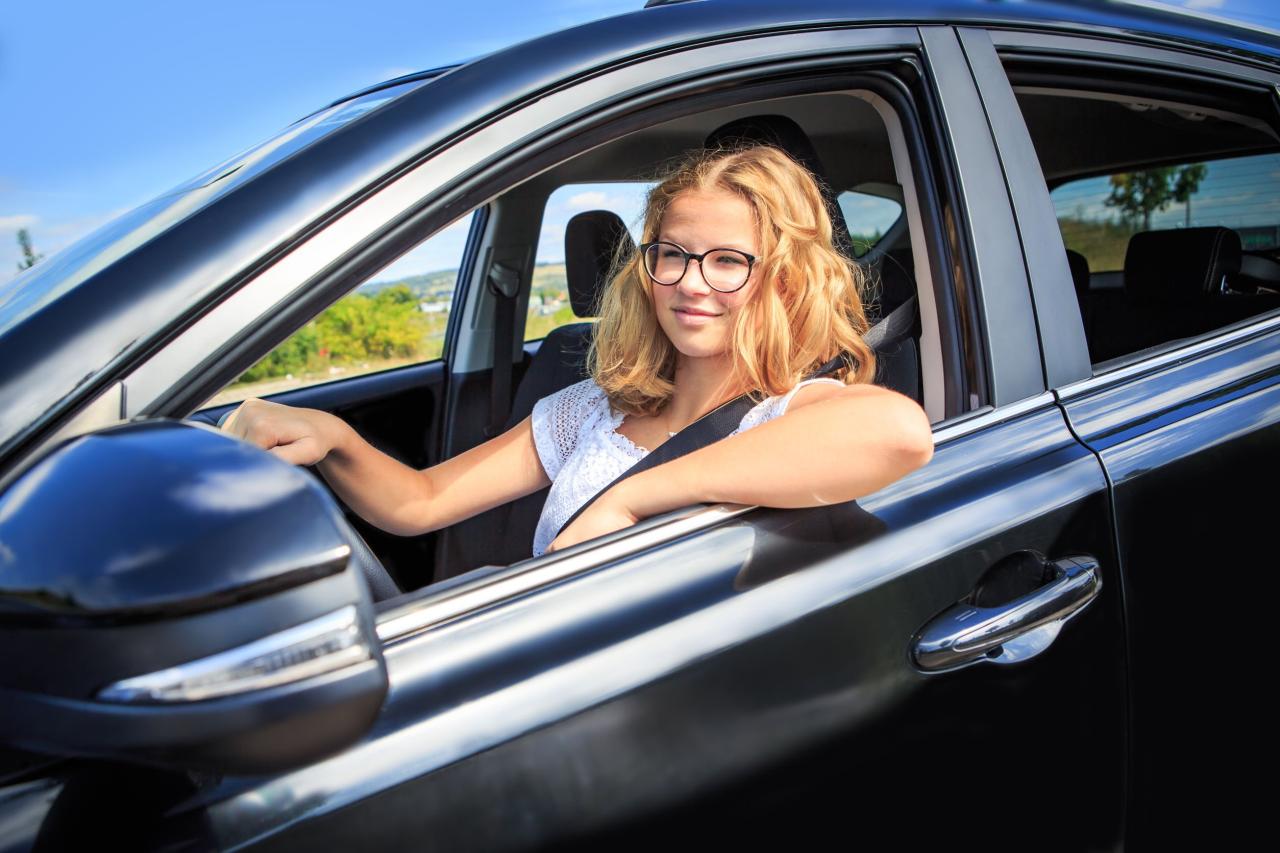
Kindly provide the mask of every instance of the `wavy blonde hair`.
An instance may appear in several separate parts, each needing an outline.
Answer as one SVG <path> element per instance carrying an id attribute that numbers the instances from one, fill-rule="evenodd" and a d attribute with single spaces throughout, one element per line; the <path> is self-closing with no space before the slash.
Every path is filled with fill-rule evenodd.
<path id="1" fill-rule="evenodd" d="M 843 352 L 850 354 L 832 375 L 848 384 L 873 382 L 877 357 L 862 338 L 869 326 L 863 306 L 869 282 L 861 266 L 833 247 L 833 225 L 815 175 L 777 147 L 765 145 L 697 150 L 669 171 L 647 195 L 641 243 L 657 240 L 662 218 L 674 198 L 684 191 L 724 190 L 741 196 L 752 209 L 760 240 L 760 278 L 737 316 L 731 333 L 732 365 L 731 387 L 759 399 L 786 393 L 805 376 Z M 616 409 L 632 415 L 654 415 L 663 408 L 673 393 L 677 350 L 660 327 L 651 298 L 653 284 L 646 273 L 638 248 L 614 258 L 613 270 L 597 305 L 598 324 L 588 356 L 588 370 Z"/>

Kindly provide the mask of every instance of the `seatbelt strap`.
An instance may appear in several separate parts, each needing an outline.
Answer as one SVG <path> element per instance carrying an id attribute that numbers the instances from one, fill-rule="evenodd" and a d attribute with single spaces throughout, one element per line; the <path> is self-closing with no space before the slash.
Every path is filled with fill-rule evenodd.
<path id="1" fill-rule="evenodd" d="M 501 433 L 508 415 L 511 402 L 511 393 L 513 342 L 516 298 L 519 292 L 519 274 L 517 270 L 499 261 L 494 261 L 490 266 L 487 279 L 489 289 L 495 296 L 495 320 L 493 334 L 493 367 L 491 387 L 490 421 L 485 430 L 486 437 L 491 438 Z"/>
<path id="2" fill-rule="evenodd" d="M 600 496 L 627 477 L 680 457 L 728 436 L 740 425 L 742 419 L 755 403 L 748 395 L 743 395 L 723 404 L 683 429 L 626 470 L 585 502 L 556 532 L 552 539 L 566 528 Z M 911 335 L 917 326 L 914 295 L 869 330 L 863 337 L 875 352 L 883 351 Z M 837 369 L 844 361 L 846 354 L 842 352 L 810 374 L 806 379 L 826 375 Z"/>

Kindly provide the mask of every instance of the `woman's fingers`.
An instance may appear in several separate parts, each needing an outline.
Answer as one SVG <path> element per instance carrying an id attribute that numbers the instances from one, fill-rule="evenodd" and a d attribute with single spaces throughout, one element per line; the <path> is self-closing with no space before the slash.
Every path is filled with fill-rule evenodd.
<path id="1" fill-rule="evenodd" d="M 313 465 L 325 456 L 320 450 L 319 443 L 312 436 L 306 436 L 285 444 L 280 444 L 269 448 L 269 452 L 290 463 L 301 466 Z"/>
<path id="2" fill-rule="evenodd" d="M 245 401 L 226 418 L 221 429 L 297 465 L 312 465 L 323 459 L 329 449 L 321 442 L 319 420 L 313 416 L 321 413 L 252 398 Z"/>

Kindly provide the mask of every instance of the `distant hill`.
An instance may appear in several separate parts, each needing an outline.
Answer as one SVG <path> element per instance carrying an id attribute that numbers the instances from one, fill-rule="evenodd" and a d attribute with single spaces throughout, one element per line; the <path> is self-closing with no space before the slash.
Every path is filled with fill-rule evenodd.
<path id="1" fill-rule="evenodd" d="M 421 301 L 437 300 L 450 298 L 456 285 L 457 268 L 436 271 L 397 279 L 380 280 L 357 287 L 357 292 L 373 295 L 389 287 L 404 285 Z M 535 293 L 542 291 L 552 292 L 568 290 L 564 262 L 536 264 L 533 276 L 533 288 Z"/>
<path id="2" fill-rule="evenodd" d="M 404 285 L 421 300 L 451 296 L 456 283 L 457 269 L 447 269 L 396 279 L 370 282 L 358 288 L 357 292 L 373 295 L 389 287 Z"/>

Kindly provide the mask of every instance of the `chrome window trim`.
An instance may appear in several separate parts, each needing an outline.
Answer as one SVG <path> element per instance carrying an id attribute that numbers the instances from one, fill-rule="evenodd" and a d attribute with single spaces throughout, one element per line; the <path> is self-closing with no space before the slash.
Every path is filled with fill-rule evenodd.
<path id="1" fill-rule="evenodd" d="M 474 581 L 434 592 L 428 586 L 414 599 L 380 613 L 377 620 L 377 633 L 384 646 L 406 640 L 465 616 L 550 585 L 712 527 L 760 508 L 756 505 L 723 504 L 696 505 L 620 532 L 596 544 L 592 542 L 510 566 L 504 571 L 478 578 Z M 936 447 L 1008 420 L 1054 405 L 1056 399 L 1051 391 L 1046 392 L 975 415 L 968 413 L 934 431 L 934 443 Z"/>
<path id="2" fill-rule="evenodd" d="M 1065 403 L 1129 381 L 1142 375 L 1161 370 L 1252 338 L 1266 334 L 1280 329 L 1280 312 L 1256 319 L 1243 326 L 1215 334 L 1211 337 L 1180 345 L 1174 345 L 1169 349 L 1131 363 L 1119 366 L 1088 378 L 1059 387 L 1057 391 L 1060 401 Z M 1158 346 L 1170 346 L 1170 342 Z"/>
<path id="3" fill-rule="evenodd" d="M 469 614 L 663 544 L 680 537 L 701 531 L 756 508 L 750 505 L 716 504 L 708 507 L 698 505 L 681 510 L 655 525 L 638 525 L 598 544 L 587 543 L 510 566 L 507 570 L 434 593 L 426 586 L 424 595 L 379 614 L 377 622 L 377 636 L 385 645 L 406 639 Z"/>
<path id="4" fill-rule="evenodd" d="M 442 190 L 484 164 L 494 162 L 503 151 L 546 134 L 547 129 L 606 104 L 618 102 L 629 93 L 650 90 L 662 84 L 675 85 L 692 77 L 777 61 L 920 46 L 918 31 L 909 27 L 852 27 L 777 35 L 752 36 L 718 44 L 700 44 L 617 68 L 557 90 L 470 134 L 456 138 L 453 143 L 353 207 L 200 318 L 125 379 L 126 418 L 148 413 L 169 389 L 198 374 L 217 351 L 243 329 L 260 325 L 265 316 L 309 288 L 312 281 L 360 250 L 370 235 L 383 234 L 420 206 L 421 199 L 442 197 Z M 459 306 L 462 323 L 473 323 L 474 304 Z"/>

